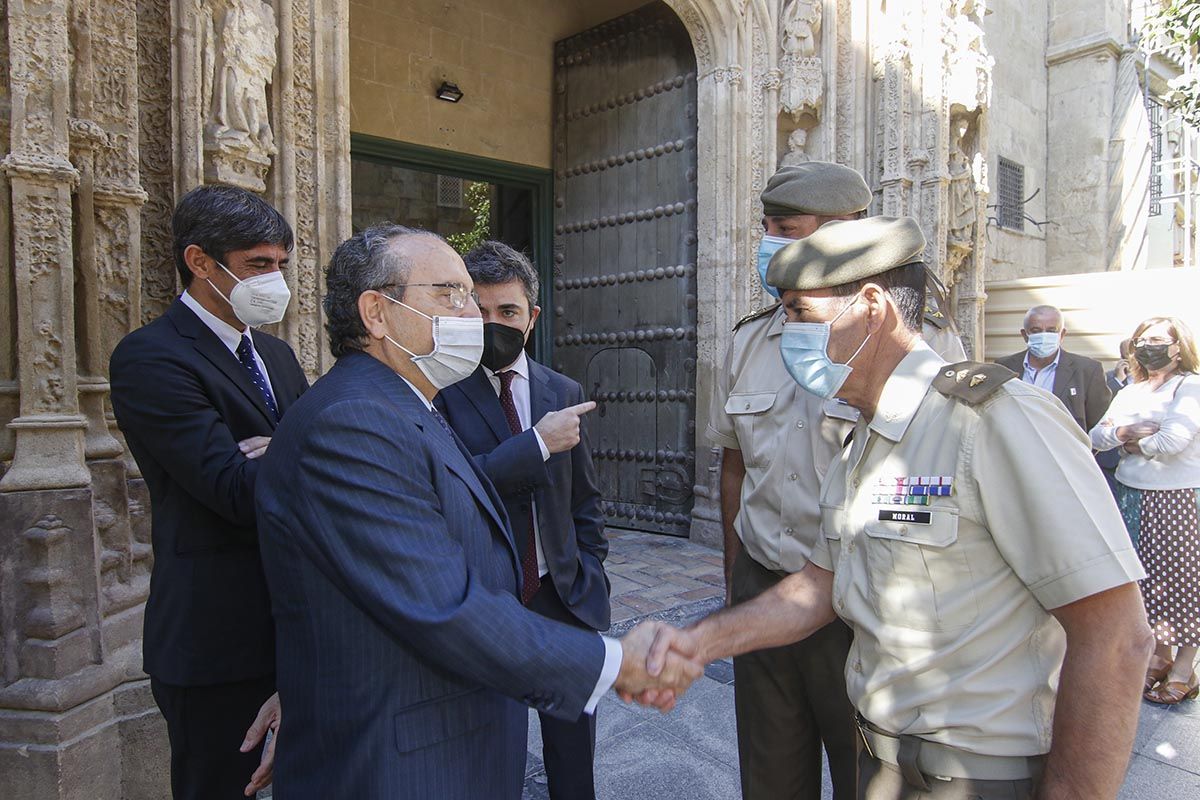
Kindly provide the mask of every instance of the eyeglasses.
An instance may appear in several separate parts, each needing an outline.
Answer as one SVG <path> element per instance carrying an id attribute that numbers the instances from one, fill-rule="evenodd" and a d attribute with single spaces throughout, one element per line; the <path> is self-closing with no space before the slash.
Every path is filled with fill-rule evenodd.
<path id="1" fill-rule="evenodd" d="M 431 287 L 446 290 L 442 296 L 455 310 L 460 310 L 466 307 L 468 297 L 479 305 L 479 295 L 474 291 L 468 291 L 465 285 L 457 282 L 443 282 L 445 283 L 387 284 L 379 288 L 379 291 L 390 288 L 425 287 Z"/>
<path id="2" fill-rule="evenodd" d="M 1172 345 L 1176 343 L 1173 339 L 1165 337 L 1152 337 L 1150 338 L 1138 338 L 1132 341 L 1133 347 L 1151 346 Z"/>

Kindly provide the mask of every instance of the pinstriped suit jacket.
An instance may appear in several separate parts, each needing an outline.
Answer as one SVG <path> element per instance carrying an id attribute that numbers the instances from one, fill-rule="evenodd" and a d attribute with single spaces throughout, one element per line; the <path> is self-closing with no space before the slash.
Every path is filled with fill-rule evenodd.
<path id="1" fill-rule="evenodd" d="M 283 711 L 275 772 L 275 794 L 278 799 L 352 797 L 356 800 L 520 798 L 525 760 L 525 710 L 510 697 L 567 719 L 577 719 L 596 684 L 605 657 L 599 636 L 557 623 L 525 610 L 516 598 L 520 567 L 501 504 L 489 482 L 400 377 L 370 355 L 347 354 L 293 406 L 275 434 L 259 475 L 257 495 L 260 540 L 276 624 L 278 683 Z"/>

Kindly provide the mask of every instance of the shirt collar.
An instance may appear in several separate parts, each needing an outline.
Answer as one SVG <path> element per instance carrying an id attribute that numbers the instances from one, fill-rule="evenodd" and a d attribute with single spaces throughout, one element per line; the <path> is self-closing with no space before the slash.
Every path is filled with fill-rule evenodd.
<path id="1" fill-rule="evenodd" d="M 236 353 L 243 335 L 250 335 L 251 330 L 248 326 L 241 332 L 203 307 L 186 289 L 180 296 L 181 302 L 191 310 L 218 338 L 230 351 Z"/>
<path id="2" fill-rule="evenodd" d="M 901 439 L 914 417 L 927 393 L 932 382 L 946 362 L 922 340 L 899 363 L 884 385 L 873 417 L 868 427 L 891 441 L 897 442 Z"/>
<path id="3" fill-rule="evenodd" d="M 784 325 L 787 321 L 786 309 L 780 304 L 773 317 L 767 332 L 767 337 L 772 337 L 781 336 L 784 330 Z"/>
<path id="4" fill-rule="evenodd" d="M 1038 370 L 1032 367 L 1029 361 L 1030 354 L 1027 348 L 1023 365 L 1025 370 L 1042 371 L 1052 368 L 1057 369 L 1062 352 L 1061 346 L 1060 346 L 1052 363 Z"/>
<path id="5" fill-rule="evenodd" d="M 493 371 L 484 366 L 484 368 L 489 378 L 496 376 L 498 372 L 513 371 L 526 380 L 529 381 L 529 367 L 526 352 L 522 349 L 516 360 L 513 363 L 501 370 Z"/>
<path id="6" fill-rule="evenodd" d="M 406 378 L 398 373 L 396 373 L 413 392 L 417 397 L 430 411 L 434 411 L 433 403 L 422 393 Z"/>

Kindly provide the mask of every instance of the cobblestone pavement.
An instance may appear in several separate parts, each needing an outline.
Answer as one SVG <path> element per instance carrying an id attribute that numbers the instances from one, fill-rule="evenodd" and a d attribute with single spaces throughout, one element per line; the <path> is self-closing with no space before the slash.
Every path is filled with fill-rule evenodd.
<path id="1" fill-rule="evenodd" d="M 669 715 L 624 705 L 610 693 L 599 703 L 597 724 L 596 785 L 598 800 L 725 800 L 739 797 L 732 664 L 716 661 Z M 724 594 L 721 553 L 683 539 L 610 530 L 611 551 L 607 564 L 612 584 L 614 635 L 621 635 L 642 619 L 653 618 L 681 624 L 710 613 L 722 605 Z M 1169 707 L 1143 703 L 1134 753 L 1119 800 L 1177 800 L 1200 797 L 1200 700 Z M 537 718 L 531 713 L 525 799 L 530 800 L 548 798 Z M 822 800 L 832 798 L 826 778 Z"/>

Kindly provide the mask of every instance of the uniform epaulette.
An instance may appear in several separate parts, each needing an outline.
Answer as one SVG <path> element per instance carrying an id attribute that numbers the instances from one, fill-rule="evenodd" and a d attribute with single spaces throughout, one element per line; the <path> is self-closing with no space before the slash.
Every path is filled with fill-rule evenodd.
<path id="1" fill-rule="evenodd" d="M 735 325 L 732 330 L 736 331 L 745 324 L 768 315 L 773 314 L 782 304 L 777 302 L 771 306 L 761 309 L 743 317 Z"/>
<path id="2" fill-rule="evenodd" d="M 994 393 L 1006 382 L 1016 377 L 1015 373 L 1000 364 L 966 361 L 945 365 L 939 374 L 933 381 L 933 387 L 942 394 L 962 401 L 969 405 L 979 404 Z"/>
<path id="3" fill-rule="evenodd" d="M 946 329 L 950 324 L 949 319 L 938 309 L 926 304 L 924 311 L 924 321 L 940 329 Z"/>

